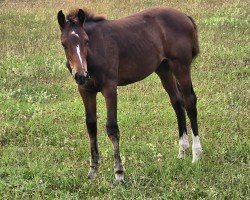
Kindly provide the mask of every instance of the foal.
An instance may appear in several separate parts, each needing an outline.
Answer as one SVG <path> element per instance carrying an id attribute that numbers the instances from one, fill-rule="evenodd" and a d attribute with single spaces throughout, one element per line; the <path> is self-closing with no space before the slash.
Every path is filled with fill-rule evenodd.
<path id="1" fill-rule="evenodd" d="M 176 10 L 168 8 L 154 8 L 117 20 L 108 20 L 103 17 L 97 16 L 81 9 L 73 11 L 68 14 L 66 18 L 62 11 L 58 12 L 58 21 L 61 31 L 61 41 L 64 48 L 67 60 L 66 65 L 76 82 L 85 107 L 87 128 L 90 140 L 91 157 L 90 170 L 88 174 L 88 178 L 93 179 L 97 173 L 100 159 L 97 141 L 97 131 L 96 98 L 97 92 L 101 92 L 105 98 L 107 110 L 107 121 L 106 126 L 108 135 L 114 146 L 115 169 L 114 170 L 117 182 L 124 182 L 124 171 L 119 151 L 119 131 L 117 121 L 117 86 L 125 85 L 139 81 L 155 72 L 161 80 L 163 86 L 169 96 L 177 117 L 179 133 L 179 152 L 178 157 L 183 158 L 186 150 L 189 146 L 187 135 L 186 120 L 185 111 L 190 119 L 193 136 L 193 144 L 192 148 L 193 162 L 197 161 L 201 154 L 202 150 L 198 134 L 196 99 L 191 80 L 190 66 L 193 59 L 199 52 L 199 48 L 196 24 L 192 18 Z"/>

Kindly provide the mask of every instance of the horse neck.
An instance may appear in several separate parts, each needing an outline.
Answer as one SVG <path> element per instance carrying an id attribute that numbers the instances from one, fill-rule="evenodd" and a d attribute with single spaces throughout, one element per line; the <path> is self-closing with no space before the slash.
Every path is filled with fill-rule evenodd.
<path id="1" fill-rule="evenodd" d="M 89 35 L 101 24 L 105 21 L 107 20 L 102 20 L 104 21 L 99 21 L 97 22 L 93 21 L 85 22 L 83 27 L 86 33 Z"/>

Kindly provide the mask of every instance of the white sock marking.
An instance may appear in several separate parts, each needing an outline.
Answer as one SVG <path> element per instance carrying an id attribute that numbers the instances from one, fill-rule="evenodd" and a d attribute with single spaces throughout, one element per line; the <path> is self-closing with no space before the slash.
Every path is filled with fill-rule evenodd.
<path id="1" fill-rule="evenodd" d="M 192 149 L 193 158 L 192 162 L 194 163 L 194 162 L 198 161 L 198 160 L 200 157 L 202 152 L 202 148 L 200 143 L 199 136 L 193 136 L 193 140 Z"/>
<path id="2" fill-rule="evenodd" d="M 188 137 L 185 131 L 179 141 L 179 151 L 178 158 L 184 158 L 185 153 L 186 149 L 190 146 L 189 145 Z"/>

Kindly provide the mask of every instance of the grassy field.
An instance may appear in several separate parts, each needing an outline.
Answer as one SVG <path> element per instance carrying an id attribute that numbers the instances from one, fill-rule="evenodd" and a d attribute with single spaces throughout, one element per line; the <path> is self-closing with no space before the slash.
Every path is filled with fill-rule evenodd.
<path id="1" fill-rule="evenodd" d="M 250 199 L 250 154 L 249 97 L 250 71 L 249 67 L 250 45 L 250 3 L 246 0 L 239 1 L 229 0 L 194 0 L 186 1 L 140 0 L 126 1 L 116 0 L 56 1 L 6 1 L 0 0 L 0 7 L 0 199 L 7 199 Z M 157 76 L 153 75 L 139 83 L 119 88 L 119 123 L 121 135 L 121 152 L 126 172 L 126 186 L 114 186 L 113 163 L 113 149 L 105 130 L 106 111 L 103 97 L 98 94 L 98 121 L 99 145 L 102 156 L 102 164 L 97 178 L 91 182 L 86 179 L 89 166 L 89 147 L 84 118 L 83 106 L 75 84 L 65 67 L 65 58 L 59 39 L 60 33 L 56 18 L 57 12 L 61 9 L 67 10 L 83 6 L 113 19 L 125 16 L 153 6 L 168 6 L 176 8 L 192 16 L 196 20 L 199 29 L 201 53 L 192 66 L 192 75 L 198 103 L 200 135 L 204 153 L 200 163 L 191 164 L 191 149 L 183 160 L 178 160 L 178 135 L 176 117 Z"/>

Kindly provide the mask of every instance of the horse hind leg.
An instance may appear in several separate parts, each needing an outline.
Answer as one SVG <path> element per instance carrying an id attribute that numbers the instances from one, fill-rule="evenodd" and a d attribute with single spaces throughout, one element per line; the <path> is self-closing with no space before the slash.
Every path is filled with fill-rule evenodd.
<path id="1" fill-rule="evenodd" d="M 159 77 L 160 77 L 162 84 L 164 88 L 168 94 L 169 95 L 172 106 L 175 111 L 177 119 L 179 132 L 179 149 L 178 158 L 184 158 L 186 150 L 188 149 L 189 145 L 187 133 L 186 122 L 186 117 L 185 112 L 184 103 L 182 95 L 179 90 L 177 83 L 177 82 L 170 69 L 167 60 L 164 60 L 159 67 L 156 72 Z"/>
<path id="2" fill-rule="evenodd" d="M 188 117 L 189 117 L 193 134 L 193 138 L 192 151 L 193 158 L 192 163 L 196 162 L 200 157 L 202 153 L 202 149 L 199 137 L 198 130 L 197 115 L 197 111 L 196 104 L 197 100 L 192 84 L 190 70 L 190 65 L 184 64 L 183 64 L 177 60 L 169 62 L 171 63 L 170 65 L 173 72 L 179 84 L 181 92 L 183 96 L 184 102 Z"/>

